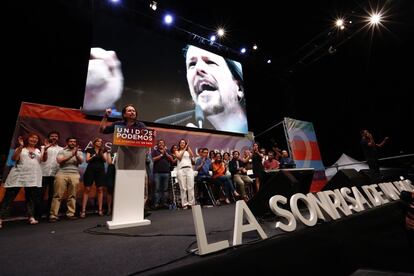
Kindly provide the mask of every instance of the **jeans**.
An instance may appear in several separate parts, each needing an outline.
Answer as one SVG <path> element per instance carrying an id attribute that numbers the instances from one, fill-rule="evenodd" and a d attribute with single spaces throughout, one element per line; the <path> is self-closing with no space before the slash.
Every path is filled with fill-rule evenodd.
<path id="1" fill-rule="evenodd" d="M 154 177 L 155 190 L 154 195 L 154 205 L 157 205 L 161 203 L 167 203 L 168 201 L 168 187 L 170 175 L 170 173 L 154 173 L 153 177 Z"/>

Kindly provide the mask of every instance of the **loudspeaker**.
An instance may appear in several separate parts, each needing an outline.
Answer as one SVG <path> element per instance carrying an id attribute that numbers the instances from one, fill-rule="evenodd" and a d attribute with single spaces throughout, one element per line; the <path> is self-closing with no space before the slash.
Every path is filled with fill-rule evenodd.
<path id="1" fill-rule="evenodd" d="M 363 186 L 364 185 L 369 185 L 371 181 L 368 175 L 359 172 L 354 169 L 342 169 L 337 172 L 323 188 L 322 190 L 324 191 L 329 190 L 339 189 L 343 187 L 347 187 L 349 188 L 354 186 L 359 187 Z"/>
<path id="2" fill-rule="evenodd" d="M 249 200 L 247 204 L 250 209 L 255 216 L 262 216 L 270 212 L 269 204 L 269 200 L 272 196 L 277 195 L 281 195 L 290 198 L 294 194 L 300 192 L 301 188 L 299 182 L 295 176 L 291 172 L 282 170 L 268 173 L 264 172 L 262 177 L 259 191 Z"/>
<path id="3" fill-rule="evenodd" d="M 369 179 L 369 183 L 371 184 L 375 182 L 373 180 L 374 178 L 372 174 L 369 169 L 363 169 L 359 171 L 359 173 L 364 175 L 365 177 Z"/>
<path id="4" fill-rule="evenodd" d="M 405 177 L 403 178 L 408 178 L 409 174 L 408 175 L 408 170 L 400 168 L 386 168 L 388 169 L 384 169 L 380 170 L 380 180 L 375 181 L 372 177 L 369 169 L 366 169 L 360 170 L 360 173 L 364 174 L 371 179 L 371 183 L 376 184 L 378 184 L 378 182 L 388 182 L 399 181 L 401 176 Z"/>

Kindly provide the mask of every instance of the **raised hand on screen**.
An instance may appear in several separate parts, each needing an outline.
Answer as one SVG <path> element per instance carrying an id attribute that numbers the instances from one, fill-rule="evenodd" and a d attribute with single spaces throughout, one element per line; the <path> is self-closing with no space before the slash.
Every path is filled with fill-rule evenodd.
<path id="1" fill-rule="evenodd" d="M 113 51 L 108 51 L 101 48 L 91 48 L 88 70 L 83 109 L 87 111 L 96 111 L 103 110 L 109 106 L 113 106 L 114 104 L 121 96 L 123 88 L 123 75 L 121 69 L 121 64 L 115 52 Z"/>

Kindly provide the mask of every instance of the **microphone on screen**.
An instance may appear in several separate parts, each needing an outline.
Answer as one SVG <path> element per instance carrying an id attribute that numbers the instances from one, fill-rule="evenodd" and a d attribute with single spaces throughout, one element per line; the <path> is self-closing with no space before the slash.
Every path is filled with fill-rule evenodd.
<path id="1" fill-rule="evenodd" d="M 195 110 L 195 117 L 197 124 L 199 128 L 202 128 L 204 120 L 204 115 L 202 110 L 200 106 L 198 105 L 196 105 Z"/>

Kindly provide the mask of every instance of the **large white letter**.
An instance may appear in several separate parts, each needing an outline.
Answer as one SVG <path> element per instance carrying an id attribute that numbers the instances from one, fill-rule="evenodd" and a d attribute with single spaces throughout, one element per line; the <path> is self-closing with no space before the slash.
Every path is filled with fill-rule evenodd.
<path id="1" fill-rule="evenodd" d="M 375 199 L 380 201 L 380 204 L 390 203 L 388 199 L 384 197 L 384 193 L 383 192 L 378 190 L 378 185 L 376 184 L 374 184 L 369 186 L 369 189 L 372 193 Z"/>
<path id="2" fill-rule="evenodd" d="M 287 210 L 281 208 L 277 205 L 280 201 L 283 205 L 287 203 L 287 198 L 280 195 L 276 195 L 272 197 L 271 197 L 269 201 L 270 208 L 275 215 L 280 216 L 286 219 L 287 220 L 287 224 L 285 224 L 279 221 L 277 222 L 275 227 L 278 228 L 282 229 L 284 231 L 291 232 L 295 230 L 297 225 L 295 218 L 291 212 Z"/>
<path id="3" fill-rule="evenodd" d="M 210 244 L 208 244 L 206 235 L 205 231 L 205 227 L 201 211 L 201 209 L 200 205 L 195 205 L 193 206 L 192 207 L 192 212 L 195 228 L 199 253 L 201 255 L 209 254 L 209 253 L 221 250 L 226 248 L 229 247 L 229 241 L 225 240 Z"/>
<path id="4" fill-rule="evenodd" d="M 256 230 L 259 234 L 262 239 L 266 239 L 267 236 L 255 218 L 251 211 L 243 200 L 236 201 L 235 217 L 234 226 L 233 245 L 238 245 L 242 243 L 242 233 Z M 246 218 L 249 224 L 243 224 L 243 217 L 244 212 L 246 214 Z"/>
<path id="5" fill-rule="evenodd" d="M 414 191 L 414 187 L 411 185 L 411 181 L 407 179 L 402 181 L 397 181 L 393 182 L 393 183 L 400 192 L 404 190 L 409 191 Z"/>
<path id="6" fill-rule="evenodd" d="M 304 194 L 298 193 L 293 195 L 290 199 L 290 205 L 292 212 L 297 219 L 299 219 L 303 223 L 308 226 L 314 226 L 317 222 L 318 215 L 317 214 L 316 207 L 312 203 L 308 201 L 308 199 Z M 297 205 L 299 199 L 303 201 L 306 205 L 309 211 L 309 218 L 305 218 L 301 213 Z"/>
<path id="7" fill-rule="evenodd" d="M 376 185 L 377 187 L 377 184 L 373 184 L 371 185 L 366 185 L 362 186 L 362 188 L 367 196 L 368 198 L 374 206 L 378 206 L 382 204 L 381 199 L 377 196 L 375 188 Z"/>
<path id="8" fill-rule="evenodd" d="M 339 215 L 335 208 L 333 208 L 332 204 L 325 195 L 324 192 L 318 192 L 317 194 L 318 198 L 313 194 L 308 192 L 307 196 L 309 200 L 316 208 L 317 213 L 319 218 L 324 220 L 325 222 L 326 220 L 322 212 L 322 209 L 327 214 L 333 219 L 335 220 L 339 218 Z M 320 207 L 322 208 L 320 210 L 319 206 Z"/>
<path id="9" fill-rule="evenodd" d="M 414 186 L 410 180 L 408 179 L 406 179 L 402 182 L 404 182 L 409 192 L 410 191 L 414 191 Z"/>
<path id="10" fill-rule="evenodd" d="M 357 187 L 352 187 L 352 189 L 353 193 L 358 205 L 360 210 L 365 210 L 364 204 L 367 204 L 370 209 L 371 207 L 371 205 L 360 192 Z"/>
<path id="11" fill-rule="evenodd" d="M 351 214 L 351 212 L 349 209 L 348 204 L 347 206 L 345 202 L 346 207 L 344 209 L 341 205 L 341 198 L 343 202 L 344 201 L 338 190 L 336 190 L 338 193 L 338 194 L 333 191 L 329 190 L 323 192 L 327 200 L 328 201 L 339 218 L 341 217 L 341 214 L 337 211 L 339 210 L 342 212 L 341 213 L 347 216 Z M 339 193 L 339 197 L 338 196 Z"/>
<path id="12" fill-rule="evenodd" d="M 351 203 L 351 205 L 348 205 L 350 209 L 351 210 L 355 210 L 353 211 L 359 212 L 363 210 L 359 207 L 358 203 L 355 198 L 354 198 L 349 195 L 352 191 L 347 187 L 342 187 L 340 191 L 344 198 L 347 202 Z"/>
<path id="13" fill-rule="evenodd" d="M 386 182 L 388 183 L 380 183 L 379 186 L 385 195 L 386 196 L 391 200 L 398 200 L 399 198 L 398 194 L 400 193 L 396 188 L 391 182 Z"/>

